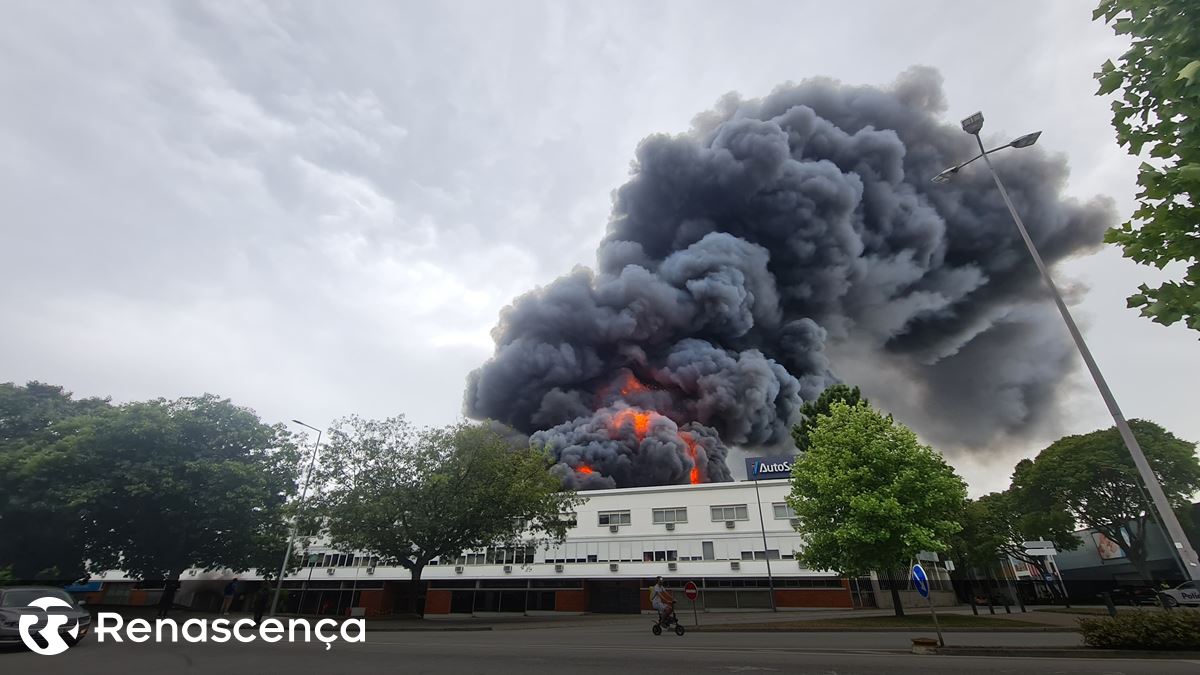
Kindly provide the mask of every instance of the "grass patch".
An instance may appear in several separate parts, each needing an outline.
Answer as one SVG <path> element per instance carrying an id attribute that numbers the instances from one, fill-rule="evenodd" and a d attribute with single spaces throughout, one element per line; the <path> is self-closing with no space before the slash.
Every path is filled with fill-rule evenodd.
<path id="1" fill-rule="evenodd" d="M 910 628 L 934 628 L 933 619 L 927 613 L 922 615 L 858 617 L 803 620 L 747 624 L 729 624 L 702 626 L 701 629 L 749 631 L 793 631 L 835 629 Z M 1029 621 L 948 614 L 938 616 L 940 625 L 945 628 L 1045 628 L 1047 624 Z"/>

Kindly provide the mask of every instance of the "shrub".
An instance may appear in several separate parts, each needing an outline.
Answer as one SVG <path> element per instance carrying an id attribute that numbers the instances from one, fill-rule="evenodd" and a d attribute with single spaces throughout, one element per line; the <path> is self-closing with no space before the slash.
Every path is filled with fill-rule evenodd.
<path id="1" fill-rule="evenodd" d="M 1123 613 L 1115 617 L 1078 620 L 1085 644 L 1092 647 L 1119 649 L 1200 650 L 1200 612 L 1179 609 L 1168 612 L 1138 611 Z"/>

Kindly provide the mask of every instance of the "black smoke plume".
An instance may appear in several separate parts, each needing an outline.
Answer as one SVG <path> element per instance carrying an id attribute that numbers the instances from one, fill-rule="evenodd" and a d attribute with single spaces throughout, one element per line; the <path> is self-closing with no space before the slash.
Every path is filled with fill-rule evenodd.
<path id="1" fill-rule="evenodd" d="M 851 87 L 823 78 L 781 87 L 763 99 L 724 98 L 683 136 L 653 135 L 639 144 L 631 179 L 616 191 L 612 215 L 593 270 L 583 268 L 518 298 L 500 314 L 494 357 L 470 375 L 465 404 L 469 416 L 500 419 L 552 449 L 565 484 L 586 488 L 729 480 L 725 446 L 784 443 L 801 403 L 845 377 L 932 440 L 974 449 L 1040 428 L 1053 416 L 1064 377 L 1073 364 L 1066 333 L 1047 307 L 1042 285 L 990 177 L 979 166 L 963 171 L 951 184 L 933 185 L 929 177 L 975 153 L 972 139 L 942 117 L 945 106 L 937 71 L 916 67 L 888 88 Z M 1112 218 L 1112 206 L 1104 198 L 1081 204 L 1063 198 L 1067 163 L 1036 148 L 998 154 L 995 162 L 1049 264 L 1094 247 Z"/>

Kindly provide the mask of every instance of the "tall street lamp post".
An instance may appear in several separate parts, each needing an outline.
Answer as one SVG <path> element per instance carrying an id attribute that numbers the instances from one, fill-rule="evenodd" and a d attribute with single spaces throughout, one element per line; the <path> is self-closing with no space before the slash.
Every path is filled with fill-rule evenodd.
<path id="1" fill-rule="evenodd" d="M 964 167 L 981 158 L 986 164 L 1022 238 L 1054 301 L 1109 411 L 1147 490 L 1180 560 L 1185 576 L 1193 580 L 1200 580 L 1200 563 L 1169 503 L 1141 448 L 1126 421 L 1107 383 L 1094 359 L 1011 200 L 989 157 L 991 153 L 1010 147 L 1021 148 L 1033 145 L 1040 135 L 1040 131 L 1019 137 L 1005 145 L 986 151 L 979 135 L 984 121 L 983 113 L 977 112 L 962 121 L 963 130 L 975 137 L 981 153 L 967 161 L 944 170 L 931 180 L 936 183 L 945 183 Z"/>
<path id="2" fill-rule="evenodd" d="M 296 538 L 296 522 L 293 521 L 285 554 L 277 582 L 271 605 L 269 616 L 275 616 L 283 581 Z M 319 444 L 323 431 L 297 420 L 293 419 L 294 423 L 317 432 L 317 436 L 305 474 L 297 510 L 297 516 L 305 500 L 311 475 L 319 449 Z"/>
<path id="3" fill-rule="evenodd" d="M 762 535 L 768 580 L 770 597 L 770 603 L 773 613 L 778 611 L 775 598 L 775 590 L 771 568 L 771 562 L 765 529 L 765 522 L 763 514 L 761 497 L 759 491 L 758 480 L 761 461 L 756 461 L 754 466 L 753 477 L 760 521 L 760 530 Z"/>

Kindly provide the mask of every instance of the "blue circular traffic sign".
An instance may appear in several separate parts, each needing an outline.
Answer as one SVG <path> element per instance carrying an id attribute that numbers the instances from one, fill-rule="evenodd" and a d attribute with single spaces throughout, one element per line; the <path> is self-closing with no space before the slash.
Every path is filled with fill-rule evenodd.
<path id="1" fill-rule="evenodd" d="M 926 573 L 920 564 L 917 564 L 912 567 L 911 578 L 915 588 L 923 598 L 929 598 L 929 582 Z"/>

